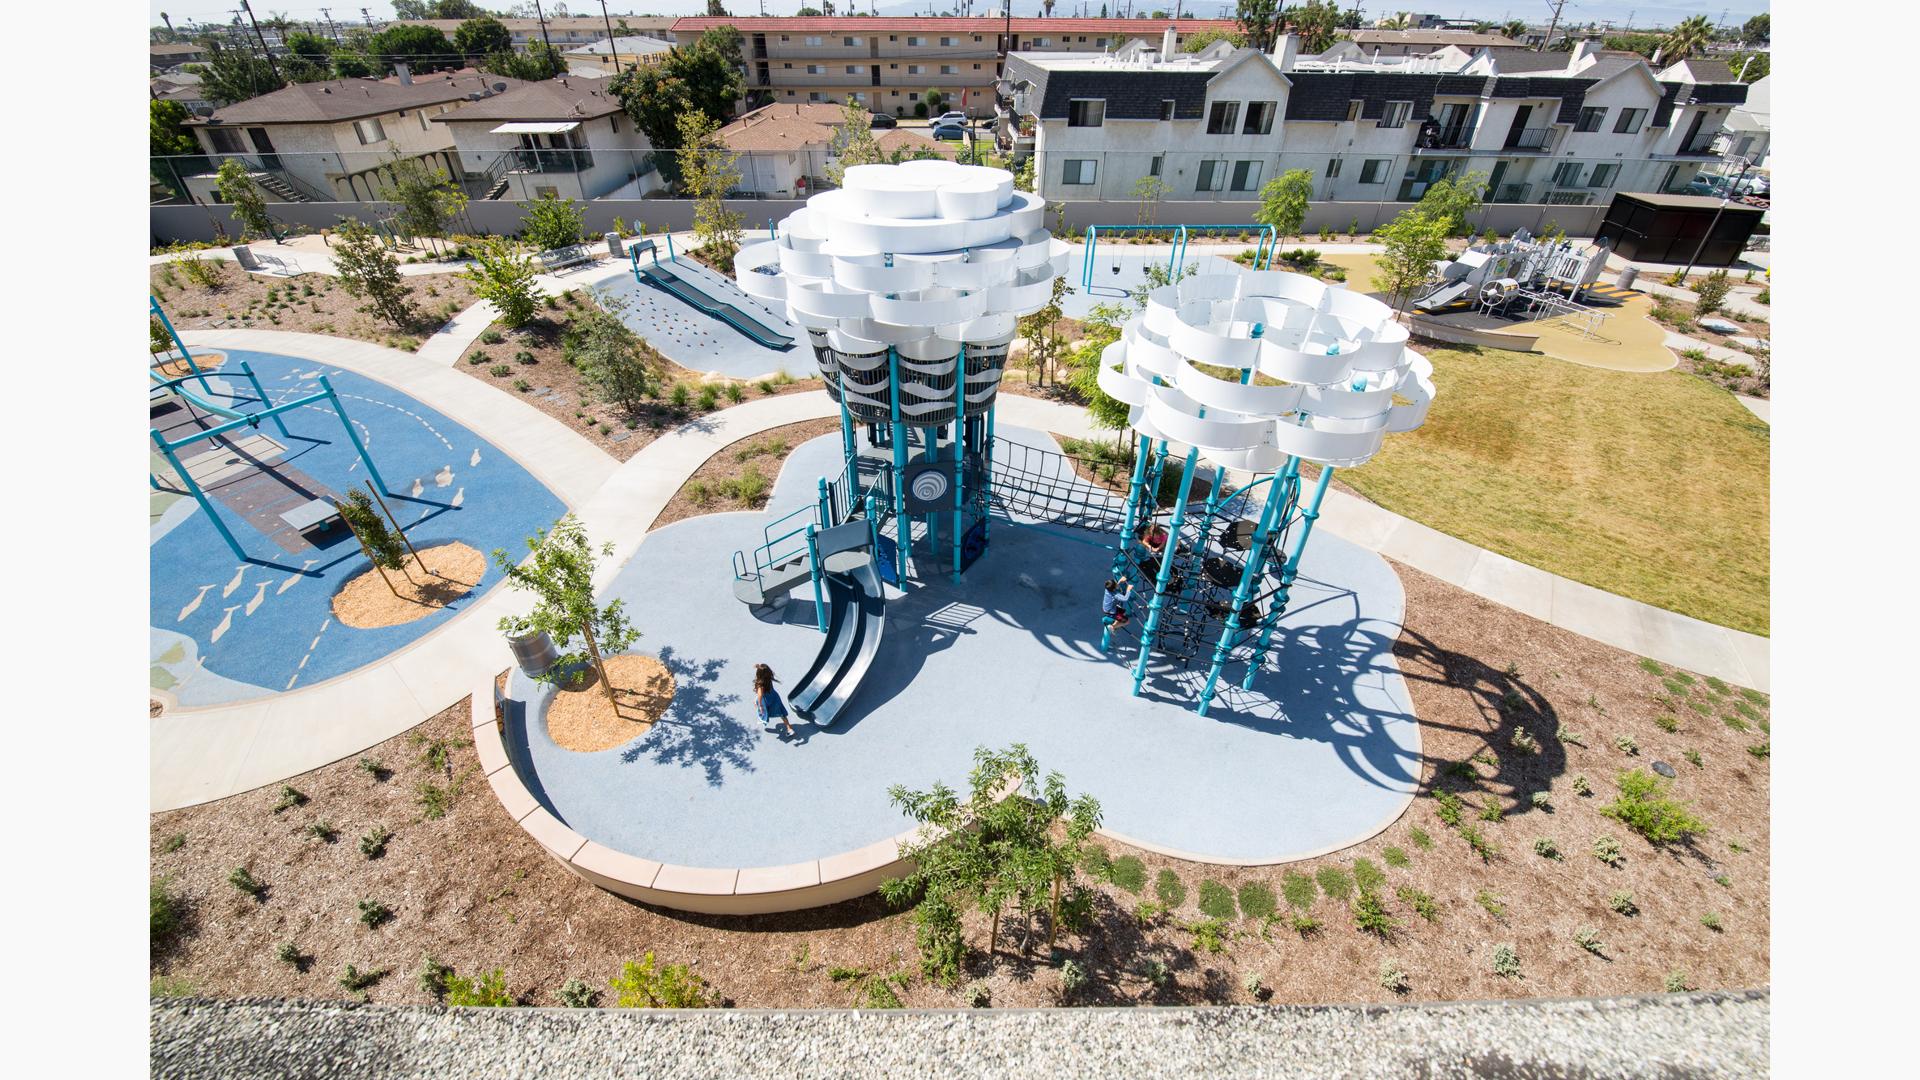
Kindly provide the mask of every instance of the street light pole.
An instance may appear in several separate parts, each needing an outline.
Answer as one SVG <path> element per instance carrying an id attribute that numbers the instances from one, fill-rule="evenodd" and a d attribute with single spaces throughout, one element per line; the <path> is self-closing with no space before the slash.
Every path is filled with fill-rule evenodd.
<path id="1" fill-rule="evenodd" d="M 1731 184 L 1724 188 L 1721 201 L 1707 229 L 1701 238 L 1681 275 L 1682 283 L 1691 271 L 1704 249 L 1704 245 L 1712 235 L 1733 193 L 1744 178 L 1752 164 L 1752 159 L 1742 156 L 1740 173 Z"/>

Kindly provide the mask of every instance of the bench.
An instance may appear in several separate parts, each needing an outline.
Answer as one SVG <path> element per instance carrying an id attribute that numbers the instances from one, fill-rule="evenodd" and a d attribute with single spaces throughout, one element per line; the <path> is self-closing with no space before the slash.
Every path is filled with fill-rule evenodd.
<path id="1" fill-rule="evenodd" d="M 323 498 L 315 498 L 279 515 L 284 522 L 301 534 L 321 530 L 340 520 L 339 511 L 333 503 Z"/>
<path id="2" fill-rule="evenodd" d="M 536 256 L 546 271 L 551 273 L 564 268 L 593 261 L 595 257 L 591 249 L 584 245 L 571 245 L 540 252 Z"/>

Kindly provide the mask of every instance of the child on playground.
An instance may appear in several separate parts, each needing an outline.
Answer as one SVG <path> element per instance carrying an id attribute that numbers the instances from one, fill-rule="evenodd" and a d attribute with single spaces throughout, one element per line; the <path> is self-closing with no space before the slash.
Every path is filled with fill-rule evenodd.
<path id="1" fill-rule="evenodd" d="M 1130 599 L 1131 581 L 1124 579 L 1107 579 L 1104 584 L 1102 607 L 1103 617 L 1109 620 L 1113 629 L 1125 629 L 1129 616 L 1127 604 Z"/>
<path id="2" fill-rule="evenodd" d="M 1140 524 L 1135 531 L 1135 539 L 1146 547 L 1155 555 L 1163 554 L 1168 538 L 1167 531 L 1150 520 Z"/>
<path id="3" fill-rule="evenodd" d="M 758 715 L 766 731 L 773 731 L 771 721 L 776 718 L 783 724 L 788 735 L 795 734 L 788 717 L 788 712 L 780 695 L 774 686 L 775 676 L 768 665 L 761 663 L 755 665 L 753 681 Z"/>

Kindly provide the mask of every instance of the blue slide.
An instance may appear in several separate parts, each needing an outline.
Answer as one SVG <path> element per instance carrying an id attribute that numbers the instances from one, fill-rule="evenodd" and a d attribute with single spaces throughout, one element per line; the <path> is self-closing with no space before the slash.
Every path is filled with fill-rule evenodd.
<path id="1" fill-rule="evenodd" d="M 787 350 L 793 346 L 794 339 L 764 326 L 736 306 L 716 300 L 687 280 L 677 275 L 665 265 L 637 266 L 637 258 L 635 271 L 640 280 L 666 291 L 706 314 L 727 323 L 759 344 L 770 349 Z"/>
<path id="2" fill-rule="evenodd" d="M 858 689 L 878 652 L 885 625 L 885 600 L 882 586 L 870 559 L 864 559 L 846 574 L 830 574 L 827 579 L 831 610 L 829 637 L 815 661 L 799 680 L 790 700 L 796 714 L 822 728 L 830 727 Z"/>

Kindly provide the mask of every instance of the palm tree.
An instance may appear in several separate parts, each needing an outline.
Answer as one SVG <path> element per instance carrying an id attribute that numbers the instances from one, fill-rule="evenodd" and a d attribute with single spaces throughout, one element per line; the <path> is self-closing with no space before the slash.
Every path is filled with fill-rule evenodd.
<path id="1" fill-rule="evenodd" d="M 1502 33 L 1509 38 L 1519 39 L 1527 32 L 1527 23 L 1523 20 L 1515 19 L 1507 22 L 1501 29 Z"/>
<path id="2" fill-rule="evenodd" d="M 1704 50 L 1712 38 L 1713 28 L 1705 16 L 1695 16 L 1687 19 L 1673 28 L 1663 42 L 1663 61 L 1677 64 Z"/>
<path id="3" fill-rule="evenodd" d="M 1406 30 L 1411 24 L 1410 13 L 1402 12 L 1381 22 L 1379 28 L 1387 30 Z"/>
<path id="4" fill-rule="evenodd" d="M 1050 17 L 1055 5 L 1055 0 L 1043 0 L 1042 6 L 1043 10 L 1043 17 Z"/>

